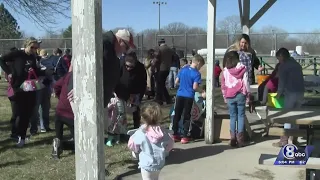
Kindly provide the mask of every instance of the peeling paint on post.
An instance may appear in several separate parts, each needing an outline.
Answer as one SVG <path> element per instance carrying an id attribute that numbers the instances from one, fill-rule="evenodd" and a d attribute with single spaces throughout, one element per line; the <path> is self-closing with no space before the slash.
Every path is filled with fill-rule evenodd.
<path id="1" fill-rule="evenodd" d="M 210 144 L 214 143 L 215 138 L 214 135 L 215 135 L 214 130 L 214 94 L 215 90 L 214 79 L 214 72 L 215 50 L 215 36 L 216 14 L 216 0 L 208 0 L 208 12 L 207 33 L 207 47 L 208 51 L 207 58 L 207 71 L 206 84 L 207 84 L 206 88 L 207 95 L 206 106 L 207 112 L 206 110 L 205 131 L 205 140 L 206 144 Z"/>
<path id="2" fill-rule="evenodd" d="M 72 61 L 73 65 L 73 69 L 75 106 L 75 124 L 76 176 L 76 180 L 105 180 L 104 133 L 104 121 L 103 98 L 102 61 L 103 57 L 102 36 L 102 0 L 72 0 L 72 43 L 73 57 Z"/>

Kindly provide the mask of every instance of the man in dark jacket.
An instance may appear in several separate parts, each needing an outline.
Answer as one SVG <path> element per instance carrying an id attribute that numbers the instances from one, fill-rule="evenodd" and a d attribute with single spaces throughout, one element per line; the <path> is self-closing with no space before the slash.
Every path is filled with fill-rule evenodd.
<path id="1" fill-rule="evenodd" d="M 127 52 L 130 48 L 134 49 L 136 48 L 133 42 L 133 38 L 131 33 L 125 29 L 121 29 L 115 34 L 111 31 L 106 32 L 103 37 L 103 83 L 104 103 L 104 107 L 107 112 L 107 106 L 110 99 L 113 94 L 114 89 L 119 82 L 120 72 L 120 63 L 119 58 L 122 54 Z M 68 94 L 69 101 L 73 101 L 73 89 Z M 107 116 L 104 117 L 107 118 Z"/>
<path id="2" fill-rule="evenodd" d="M 174 51 L 169 47 L 165 44 L 165 40 L 163 39 L 159 41 L 160 46 L 156 48 L 156 58 L 157 70 L 158 68 L 156 75 L 156 102 L 158 102 L 161 106 L 163 103 L 163 98 L 164 98 L 167 104 L 173 103 L 172 102 L 172 100 L 165 85 L 166 83 L 167 78 L 169 74 L 170 69 L 173 59 L 174 55 Z"/>
<path id="3" fill-rule="evenodd" d="M 180 67 L 180 59 L 177 53 L 175 48 L 172 48 L 172 49 L 174 52 L 172 63 L 170 69 L 168 81 L 169 81 L 169 85 L 170 89 L 172 89 L 176 88 L 175 80 L 177 76 L 178 71 Z"/>
<path id="4" fill-rule="evenodd" d="M 139 97 L 138 101 L 141 102 L 142 98 L 144 95 L 146 90 L 147 80 L 147 76 L 146 71 L 143 64 L 138 61 L 137 57 L 135 52 L 131 52 L 127 54 L 126 55 L 123 64 L 121 64 L 120 73 L 120 80 L 115 89 L 115 92 L 120 100 L 127 102 L 133 99 L 137 101 L 136 97 L 138 96 Z M 140 127 L 140 110 L 139 105 L 135 104 L 136 108 L 137 108 L 135 112 L 133 112 L 133 116 L 134 126 L 135 129 Z"/>

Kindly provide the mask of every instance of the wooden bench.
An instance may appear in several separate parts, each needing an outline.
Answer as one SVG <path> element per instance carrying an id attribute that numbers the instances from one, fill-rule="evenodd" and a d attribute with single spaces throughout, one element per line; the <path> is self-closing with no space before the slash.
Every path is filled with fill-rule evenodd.
<path id="1" fill-rule="evenodd" d="M 269 136 L 287 136 L 302 137 L 306 138 L 307 136 L 307 130 L 305 129 L 291 129 L 275 128 L 270 128 L 269 131 Z M 320 139 L 320 130 L 314 130 L 314 134 L 313 137 L 319 139 Z"/>
<path id="2" fill-rule="evenodd" d="M 294 165 L 296 166 L 284 165 L 280 167 L 283 167 L 300 168 L 312 169 L 316 170 L 320 170 L 320 158 L 312 157 L 310 157 L 306 165 Z M 261 154 L 259 160 L 259 164 L 262 165 L 274 165 L 274 163 L 277 157 L 277 155 L 263 154 Z"/>
<path id="3" fill-rule="evenodd" d="M 265 121 L 267 135 L 268 134 L 272 134 L 276 132 L 271 129 L 272 125 L 276 123 L 279 124 L 289 123 L 299 125 L 320 125 L 320 114 L 319 107 L 311 106 L 303 106 L 303 107 L 296 109 L 287 110 L 283 109 L 269 108 L 266 109 L 267 113 L 266 122 Z M 297 134 L 293 136 L 301 135 L 305 136 L 307 135 L 303 135 L 307 131 L 305 130 L 298 129 L 290 131 L 290 130 L 286 133 L 284 132 L 280 132 L 280 134 L 288 134 L 288 133 L 295 134 Z M 317 134 L 319 133 L 315 133 L 315 135 Z"/>

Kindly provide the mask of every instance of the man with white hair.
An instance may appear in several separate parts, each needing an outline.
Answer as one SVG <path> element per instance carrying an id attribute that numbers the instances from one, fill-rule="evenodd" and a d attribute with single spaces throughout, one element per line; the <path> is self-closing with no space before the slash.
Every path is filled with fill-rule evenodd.
<path id="1" fill-rule="evenodd" d="M 103 36 L 103 79 L 104 101 L 104 108 L 106 108 L 109 101 L 113 93 L 114 89 L 118 82 L 120 77 L 120 64 L 119 57 L 126 52 L 131 49 L 136 49 L 136 46 L 134 45 L 133 38 L 132 34 L 126 29 L 120 29 L 115 34 L 111 31 L 106 32 Z M 73 102 L 73 89 L 68 94 L 69 101 Z"/>

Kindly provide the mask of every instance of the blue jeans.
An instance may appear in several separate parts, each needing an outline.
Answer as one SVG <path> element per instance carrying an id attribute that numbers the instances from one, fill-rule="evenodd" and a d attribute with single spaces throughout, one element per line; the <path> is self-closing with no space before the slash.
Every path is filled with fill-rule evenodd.
<path id="1" fill-rule="evenodd" d="M 235 97 L 231 98 L 227 98 L 227 103 L 229 111 L 230 117 L 230 129 L 231 133 L 240 133 L 244 131 L 245 110 L 246 100 L 246 96 L 241 93 L 238 93 Z M 237 132 L 236 129 L 236 121 L 237 123 Z"/>
<path id="2" fill-rule="evenodd" d="M 38 130 L 38 123 L 40 120 L 40 128 L 43 129 L 48 129 L 49 127 L 49 121 L 50 115 L 49 117 L 51 104 L 50 102 L 51 98 L 51 88 L 52 87 L 48 86 L 36 92 L 37 94 L 37 98 L 36 105 L 34 110 L 33 115 L 30 122 L 31 123 L 30 132 L 33 133 L 37 132 Z"/>
<path id="3" fill-rule="evenodd" d="M 302 105 L 304 98 L 304 94 L 303 92 L 299 93 L 292 92 L 290 93 L 286 92 L 284 96 L 284 109 L 291 109 L 300 108 Z M 294 129 L 298 127 L 298 126 L 293 124 L 287 123 L 284 124 L 284 129 Z"/>
<path id="4" fill-rule="evenodd" d="M 175 82 L 177 75 L 178 68 L 176 67 L 171 67 L 170 70 L 168 78 L 169 83 L 169 87 L 171 88 L 175 88 Z"/>

